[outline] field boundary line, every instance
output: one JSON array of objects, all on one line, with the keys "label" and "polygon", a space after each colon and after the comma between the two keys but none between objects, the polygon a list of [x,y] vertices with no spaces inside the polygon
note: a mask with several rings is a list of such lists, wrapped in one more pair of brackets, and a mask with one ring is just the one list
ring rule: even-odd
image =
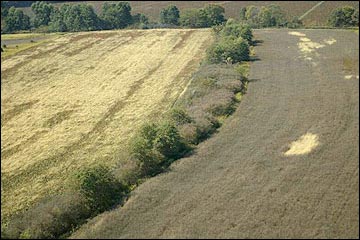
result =
[{"label": "field boundary line", "polygon": [[325,2],[326,1],[322,1],[318,3],[317,4],[307,11],[301,16],[300,15],[299,20],[301,20],[305,17],[311,12],[321,5],[321,4]]}]

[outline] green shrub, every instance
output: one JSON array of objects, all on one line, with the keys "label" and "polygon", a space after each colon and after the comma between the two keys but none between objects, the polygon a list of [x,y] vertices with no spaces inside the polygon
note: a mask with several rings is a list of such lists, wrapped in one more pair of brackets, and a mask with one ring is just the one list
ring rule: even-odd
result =
[{"label": "green shrub", "polygon": [[179,132],[174,124],[167,122],[165,122],[160,125],[159,125],[156,137],[154,140],[154,146],[155,150],[162,154],[164,157],[171,161],[182,157],[188,150],[188,149],[184,141],[180,135]]},{"label": "green shrub", "polygon": [[151,175],[149,176],[155,175],[161,171],[160,166],[163,160],[163,156],[159,152],[155,151],[154,146],[154,141],[157,135],[158,127],[155,123],[145,123],[138,131],[130,142],[130,151],[135,159],[139,160],[141,166],[142,174],[145,175]]},{"label": "green shrub", "polygon": [[180,134],[174,123],[170,122],[163,122],[158,124],[152,123],[147,123],[142,126],[138,132],[130,142],[130,150],[134,158],[140,161],[141,165],[142,173],[145,176],[153,176],[164,170],[172,161],[182,157],[185,153],[189,151],[190,149]]},{"label": "green shrub", "polygon": [[85,198],[87,206],[91,209],[94,214],[100,213],[110,208],[116,204],[119,203],[127,191],[127,188],[121,182],[117,180],[108,167],[101,165],[95,166],[84,169],[75,175],[75,179],[76,183],[75,187],[79,192]]},{"label": "green shrub", "polygon": [[359,22],[358,18],[359,12],[354,8],[350,6],[345,6],[336,9],[332,12],[328,20],[328,24],[331,26],[336,27],[341,27],[358,26]]},{"label": "green shrub", "polygon": [[224,36],[232,36],[238,38],[240,37],[248,41],[249,44],[252,44],[253,35],[250,26],[246,24],[243,24],[237,23],[233,21],[228,21],[227,23],[222,30],[221,33]]},{"label": "green shrub", "polygon": [[207,60],[211,63],[219,63],[231,61],[229,62],[234,63],[249,60],[249,55],[250,51],[249,49],[249,45],[247,41],[240,37],[236,38],[232,36],[222,38],[218,43],[216,43],[207,50]]},{"label": "green shrub", "polygon": [[161,10],[160,15],[160,22],[164,24],[169,24],[178,25],[179,23],[180,12],[178,8],[174,5],[169,5],[168,7]]},{"label": "green shrub", "polygon": [[196,28],[209,27],[221,24],[225,21],[224,12],[225,14],[225,9],[221,6],[213,4],[209,4],[203,8],[195,9],[188,9],[183,12],[180,16],[180,24],[183,26],[191,27]]}]

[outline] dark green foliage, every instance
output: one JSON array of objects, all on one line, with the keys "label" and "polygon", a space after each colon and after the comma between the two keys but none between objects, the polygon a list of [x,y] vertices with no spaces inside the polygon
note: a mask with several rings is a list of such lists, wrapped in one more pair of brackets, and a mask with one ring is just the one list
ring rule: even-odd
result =
[{"label": "dark green foliage", "polygon": [[246,19],[246,7],[241,7],[243,8],[240,8],[239,20],[241,21],[245,21]]},{"label": "dark green foliage", "polygon": [[48,25],[50,21],[50,17],[54,9],[53,5],[45,2],[43,1],[37,1],[31,5],[31,8],[34,13],[35,13],[34,26],[37,27],[44,25]]},{"label": "dark green foliage", "polygon": [[119,29],[124,28],[131,24],[132,23],[131,8],[130,4],[127,2],[119,2],[116,4],[110,4],[105,2],[103,6],[102,7],[102,12],[101,17],[103,21],[105,30],[106,29]]},{"label": "dark green foliage", "polygon": [[183,12],[182,13],[180,17],[180,25],[189,27],[193,28],[197,28],[208,27],[208,19],[206,14],[204,10],[202,9],[188,9]]},{"label": "dark green foliage", "polygon": [[332,12],[328,20],[329,25],[335,27],[342,27],[357,26],[359,25],[358,14],[359,16],[359,11],[352,7],[348,6],[344,6],[336,9]]},{"label": "dark green foliage", "polygon": [[160,22],[164,24],[169,24],[178,25],[179,23],[179,22],[180,13],[177,7],[173,5],[171,5],[166,8],[161,10],[160,15]]},{"label": "dark green foliage", "polygon": [[164,156],[166,158],[170,160],[178,159],[178,158],[182,157],[187,150],[187,148],[176,127],[176,126],[171,123],[167,122],[165,122],[158,126],[156,137],[154,140],[154,149]]},{"label": "dark green foliage", "polygon": [[84,4],[78,4],[74,5],[64,4],[59,8],[54,10],[51,16],[51,20],[49,24],[49,30],[52,31],[62,32],[69,31],[75,32],[76,31],[89,31],[101,29],[101,23],[92,6]]},{"label": "dark green foliage", "polygon": [[130,144],[130,149],[134,158],[140,161],[143,176],[153,176],[161,172],[165,168],[174,160],[181,158],[184,154],[190,150],[184,140],[180,135],[178,130],[174,124],[170,122],[163,122],[158,124],[152,123],[147,123],[142,126],[136,135],[135,135]]},{"label": "dark green foliage", "polygon": [[224,16],[225,12],[225,10],[222,6],[213,4],[208,4],[204,9],[208,19],[208,24],[209,26],[213,26],[221,24],[226,21]]},{"label": "dark green foliage", "polygon": [[8,3],[8,1],[1,1],[1,17],[2,19],[6,17],[8,13],[9,8]]},{"label": "dark green foliage", "polygon": [[222,35],[225,36],[229,36],[240,37],[248,41],[249,44],[252,44],[252,40],[253,36],[252,31],[249,25],[237,23],[233,21],[228,21],[226,25],[223,28],[221,32]]},{"label": "dark green foliage", "polygon": [[76,187],[81,195],[85,198],[86,206],[91,210],[94,215],[102,212],[109,209],[116,204],[119,203],[127,189],[121,182],[116,179],[112,173],[109,168],[102,165],[97,165],[97,166],[85,169],[76,174]]},{"label": "dark green foliage", "polygon": [[207,51],[207,60],[211,63],[222,63],[226,62],[235,63],[249,60],[249,46],[248,41],[240,37],[238,38],[232,36],[228,36],[223,38],[217,43],[210,47]]},{"label": "dark green foliage", "polygon": [[133,24],[148,24],[149,22],[148,16],[147,18],[144,14],[137,13],[139,14],[136,14],[132,16],[132,20]]},{"label": "dark green foliage", "polygon": [[277,27],[281,26],[285,26],[286,21],[285,17],[285,13],[283,12],[279,6],[272,4],[266,7],[261,7],[258,18],[259,18],[259,23],[261,27],[271,27],[275,26]]},{"label": "dark green foliage", "polygon": [[7,16],[5,19],[5,23],[6,25],[4,31],[10,33],[15,31],[24,30],[30,29],[30,18],[26,15],[21,10],[14,8],[16,7],[10,7],[8,11]]},{"label": "dark green foliage", "polygon": [[180,17],[180,23],[183,27],[184,26],[195,28],[200,28],[209,27],[221,24],[225,21],[224,14],[225,11],[223,7],[216,5],[211,4],[211,5],[206,6],[205,8],[193,9],[189,9],[183,12]]},{"label": "dark green foliage", "polygon": [[6,2],[6,3],[10,8],[11,6],[18,7],[30,7],[32,3],[33,5],[33,3],[37,1],[3,1],[1,2]]},{"label": "dark green foliage", "polygon": [[245,8],[241,8],[240,11],[240,20],[249,24],[250,26],[255,27],[282,27],[286,26],[287,21],[285,16],[285,12],[278,6],[274,4],[271,4],[268,6],[259,7],[255,6],[248,6]]},{"label": "dark green foliage", "polygon": [[77,31],[92,30],[96,30],[97,28],[97,17],[92,6],[83,4],[81,5],[75,5],[69,6],[66,12],[64,13],[69,13],[64,15],[64,22],[68,31]]}]

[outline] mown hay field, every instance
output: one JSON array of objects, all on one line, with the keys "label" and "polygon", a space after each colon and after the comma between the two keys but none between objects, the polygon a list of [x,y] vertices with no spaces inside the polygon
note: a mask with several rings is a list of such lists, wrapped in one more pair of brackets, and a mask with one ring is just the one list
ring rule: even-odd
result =
[{"label": "mown hay field", "polygon": [[72,174],[83,167],[99,163],[110,165],[118,164],[124,167],[131,166],[126,157],[126,145],[136,129],[144,122],[168,110],[190,80],[191,73],[196,70],[205,53],[205,49],[212,43],[212,34],[209,29],[195,30],[169,30],[132,30],[71,33],[53,38],[49,41],[5,59],[1,60],[1,192],[2,220],[20,210],[25,209],[46,196],[63,190]]}]

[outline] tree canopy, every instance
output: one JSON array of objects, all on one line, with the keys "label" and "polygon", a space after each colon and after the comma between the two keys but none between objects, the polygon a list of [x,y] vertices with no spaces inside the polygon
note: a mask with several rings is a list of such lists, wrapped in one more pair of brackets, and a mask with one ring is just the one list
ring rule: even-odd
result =
[{"label": "tree canopy", "polygon": [[332,12],[328,20],[329,25],[335,27],[341,27],[358,26],[359,24],[359,11],[354,8],[350,6],[345,6],[336,9]]},{"label": "tree canopy", "polygon": [[178,25],[179,23],[180,12],[178,8],[174,5],[171,5],[166,8],[162,9],[160,13],[160,22],[164,24],[169,24]]}]

